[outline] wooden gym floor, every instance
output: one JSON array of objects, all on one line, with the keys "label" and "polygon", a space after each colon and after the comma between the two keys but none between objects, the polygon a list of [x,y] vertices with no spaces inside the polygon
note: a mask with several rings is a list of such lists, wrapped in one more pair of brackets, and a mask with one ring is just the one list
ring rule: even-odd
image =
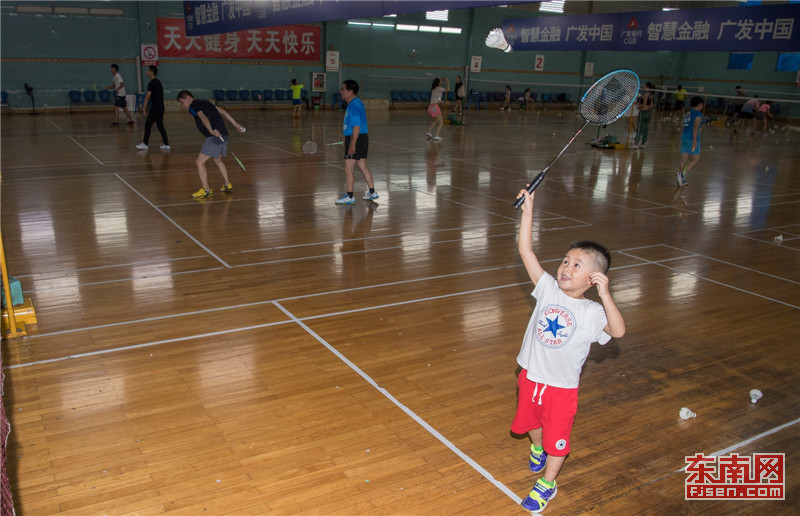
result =
[{"label": "wooden gym floor", "polygon": [[[302,141],[337,142],[343,112],[306,113],[298,123],[285,111],[232,110],[249,131],[232,136],[231,147],[248,167],[244,174],[227,158],[235,191],[224,196],[214,165],[208,166],[215,197],[201,202],[189,197],[199,186],[194,163],[202,139],[186,111],[166,115],[172,151],[162,153],[155,129],[149,152],[136,151],[143,126],[110,128],[111,113],[18,115],[2,118],[2,232],[9,268],[34,303],[39,321],[25,338],[4,341],[5,402],[12,424],[7,463],[20,515],[90,514],[524,514],[518,505],[536,478],[527,469],[528,440],[508,433],[515,408],[515,360],[533,304],[530,284],[515,248],[519,214],[509,205],[519,189],[555,156],[580,125],[574,112],[505,113],[469,110],[466,127],[444,126],[441,144],[424,139],[429,120],[425,111],[369,112],[370,165],[380,197],[376,204],[359,200],[365,185],[357,171],[357,205],[343,208],[332,203],[343,186],[342,146],[324,147],[318,156],[301,155]],[[774,135],[755,136],[704,126],[702,159],[682,191],[675,186],[679,139],[678,125],[655,114],[645,150],[597,150],[586,144],[598,131],[590,125],[554,167],[535,197],[534,246],[546,269],[554,272],[570,241],[591,237],[612,249],[611,290],[628,323],[625,338],[593,348],[583,371],[573,450],[559,478],[559,492],[546,514],[796,514],[800,503],[800,316],[800,134],[773,122]],[[785,501],[684,501],[684,456],[715,453],[785,452]],[[625,127],[620,123],[601,131],[624,139]],[[684,422],[677,414],[686,405],[698,415]],[[756,406],[747,397],[752,387],[765,393]]]}]

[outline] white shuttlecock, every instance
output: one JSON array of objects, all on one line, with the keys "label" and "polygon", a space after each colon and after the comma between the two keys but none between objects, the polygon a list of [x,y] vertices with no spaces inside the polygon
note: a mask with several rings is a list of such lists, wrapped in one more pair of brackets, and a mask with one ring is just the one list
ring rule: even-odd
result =
[{"label": "white shuttlecock", "polygon": [[512,51],[512,47],[507,42],[501,28],[495,28],[489,32],[486,38],[485,43],[487,47],[500,49],[507,53]]},{"label": "white shuttlecock", "polygon": [[751,401],[751,403],[755,404],[756,403],[763,397],[763,394],[760,390],[756,389],[751,389],[749,393]]},{"label": "white shuttlecock", "polygon": [[774,241],[778,242],[782,242],[784,238],[782,234],[777,236],[774,239]]},{"label": "white shuttlecock", "polygon": [[688,408],[684,407],[680,409],[679,415],[683,420],[687,420],[696,417],[696,413],[692,411]]},{"label": "white shuttlecock", "polygon": [[241,133],[245,133],[246,132],[246,128],[242,126],[240,130]]}]

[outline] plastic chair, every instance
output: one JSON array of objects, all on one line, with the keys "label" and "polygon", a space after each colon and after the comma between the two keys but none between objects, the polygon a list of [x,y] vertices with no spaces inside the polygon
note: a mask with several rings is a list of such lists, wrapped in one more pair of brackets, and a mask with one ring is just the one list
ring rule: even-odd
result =
[{"label": "plastic chair", "polygon": [[451,91],[448,91],[447,94],[447,100],[450,102],[454,102],[455,100],[455,92]]},{"label": "plastic chair", "polygon": [[83,96],[84,94],[84,100],[88,103],[94,103],[96,100],[96,92],[92,90],[85,90]]},{"label": "plastic chair", "polygon": [[226,91],[227,100],[232,101],[236,101],[237,99],[238,94],[237,90],[230,89]]},{"label": "plastic chair", "polygon": [[341,94],[337,93],[336,92],[333,96],[332,105],[332,109],[334,108],[339,109],[341,108],[341,104],[343,101]]},{"label": "plastic chair", "polygon": [[6,91],[1,91],[0,94],[0,105],[4,106],[8,106],[8,101],[7,103],[8,98],[7,93]]},{"label": "plastic chair", "polygon": [[243,101],[249,101],[250,97],[250,93],[249,90],[244,90],[244,89],[239,91],[239,99]]},{"label": "plastic chair", "polygon": [[286,99],[286,91],[282,89],[276,89],[274,92],[276,100],[281,101]]},{"label": "plastic chair", "polygon": [[263,90],[263,100],[265,101],[269,101],[273,100],[273,90],[270,90],[267,89]]},{"label": "plastic chair", "polygon": [[293,91],[290,89],[286,89],[288,90],[285,90],[287,100],[292,100],[293,98]]},{"label": "plastic chair", "polygon": [[261,100],[263,95],[261,90],[257,90],[253,89],[255,90],[251,90],[250,94],[252,99],[255,100]]},{"label": "plastic chair", "polygon": [[98,93],[99,101],[105,103],[107,103],[111,101],[111,92],[108,90],[99,90]]},{"label": "plastic chair", "polygon": [[406,90],[403,90],[400,92],[401,98],[403,101],[407,101],[411,100],[410,92]]},{"label": "plastic chair", "polygon": [[69,98],[71,104],[76,104],[81,102],[81,92],[77,90],[72,90],[68,92]]},{"label": "plastic chair", "polygon": [[220,102],[225,100],[225,94],[224,90],[217,89],[213,91],[213,93],[215,102]]},{"label": "plastic chair", "polygon": [[418,101],[420,100],[420,96],[418,91],[411,91],[410,93],[410,97],[412,101]]},{"label": "plastic chair", "polygon": [[398,90],[391,90],[390,93],[390,100],[392,104],[396,101],[400,101],[401,99],[400,91]]},{"label": "plastic chair", "polygon": [[143,109],[144,107],[145,93],[137,93],[135,99],[135,103],[134,112],[139,112],[140,110],[140,105]]}]

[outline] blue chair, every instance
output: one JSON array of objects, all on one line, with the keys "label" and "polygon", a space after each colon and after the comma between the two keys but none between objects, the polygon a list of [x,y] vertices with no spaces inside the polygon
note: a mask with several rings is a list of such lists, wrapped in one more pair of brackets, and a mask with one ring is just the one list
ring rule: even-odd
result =
[{"label": "blue chair", "polygon": [[236,101],[237,99],[238,94],[237,90],[230,89],[226,91],[227,100],[232,101]]},{"label": "blue chair", "polygon": [[263,90],[263,100],[265,101],[269,101],[273,100],[273,90],[270,90],[267,89]]},{"label": "blue chair", "polygon": [[221,102],[225,100],[225,91],[223,90],[217,89],[213,91],[213,93],[215,102]]},{"label": "blue chair", "polygon": [[470,102],[467,104],[475,102],[476,109],[480,109],[481,100],[483,103],[484,109],[488,109],[487,102],[487,95],[476,90],[472,90],[470,97]]},{"label": "blue chair", "polygon": [[422,90],[424,91],[419,91],[419,97],[421,101],[428,101],[430,100],[431,92],[430,90]]},{"label": "blue chair", "polygon": [[[8,101],[7,103],[8,98],[7,93],[6,91],[1,91],[0,94],[0,105],[4,106],[8,106]],[[80,97],[79,95],[78,100]]]},{"label": "blue chair", "polygon": [[285,90],[287,100],[292,100],[293,98],[293,91],[290,89],[286,89],[288,90]]},{"label": "blue chair", "polygon": [[88,90],[84,91],[84,100],[88,103],[94,103],[96,100],[96,92],[92,90]]},{"label": "blue chair", "polygon": [[417,91],[411,91],[410,93],[410,97],[412,101],[417,101],[421,100],[420,97],[419,92]]},{"label": "blue chair", "polygon": [[410,92],[406,90],[403,90],[400,92],[401,98],[403,101],[407,101],[411,100],[410,93]]},{"label": "blue chair", "polygon": [[108,90],[99,90],[98,94],[99,100],[100,102],[107,103],[111,101],[111,92]]},{"label": "blue chair", "polygon": [[400,101],[401,99],[400,91],[398,90],[391,90],[390,93],[390,99],[392,104],[396,101]]},{"label": "blue chair", "polygon": [[302,91],[301,89],[301,98],[307,98],[308,96],[308,90],[303,89]]},{"label": "blue chair", "polygon": [[548,103],[549,101],[549,94],[544,93],[542,94],[541,95],[541,100],[542,104]]},{"label": "blue chair", "polygon": [[249,101],[250,97],[250,93],[249,90],[245,90],[243,89],[239,91],[239,99],[243,101]]},{"label": "blue chair", "polygon": [[68,92],[69,98],[69,100],[71,104],[76,104],[81,102],[81,92],[77,90],[71,90]]},{"label": "blue chair", "polygon": [[140,111],[140,107],[144,109],[144,102],[146,94],[144,93],[137,93],[135,99],[135,103],[134,112],[138,112]]},{"label": "blue chair", "polygon": [[448,91],[447,94],[447,100],[451,102],[454,102],[455,100],[455,92],[451,91]]},{"label": "blue chair", "polygon": [[263,95],[261,90],[254,90],[256,89],[252,90],[250,94],[252,99],[255,100],[260,100],[264,97],[261,96]]},{"label": "blue chair", "polygon": [[286,91],[282,89],[276,89],[274,92],[275,100],[282,101],[286,99]]},{"label": "blue chair", "polygon": [[341,109],[343,101],[341,94],[337,93],[336,92],[333,96],[332,104],[332,108]]}]

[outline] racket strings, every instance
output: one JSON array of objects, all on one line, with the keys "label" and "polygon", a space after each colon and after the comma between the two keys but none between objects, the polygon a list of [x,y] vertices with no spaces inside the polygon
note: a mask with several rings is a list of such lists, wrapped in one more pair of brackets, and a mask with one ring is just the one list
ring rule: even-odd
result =
[{"label": "racket strings", "polygon": [[306,141],[302,146],[302,152],[305,154],[313,154],[319,151],[319,145],[317,142],[313,141]]},{"label": "racket strings", "polygon": [[639,79],[635,73],[627,70],[622,70],[617,72],[610,74],[593,84],[583,97],[578,109],[580,115],[587,121],[595,125],[605,125],[617,120],[631,105],[639,89]]}]

